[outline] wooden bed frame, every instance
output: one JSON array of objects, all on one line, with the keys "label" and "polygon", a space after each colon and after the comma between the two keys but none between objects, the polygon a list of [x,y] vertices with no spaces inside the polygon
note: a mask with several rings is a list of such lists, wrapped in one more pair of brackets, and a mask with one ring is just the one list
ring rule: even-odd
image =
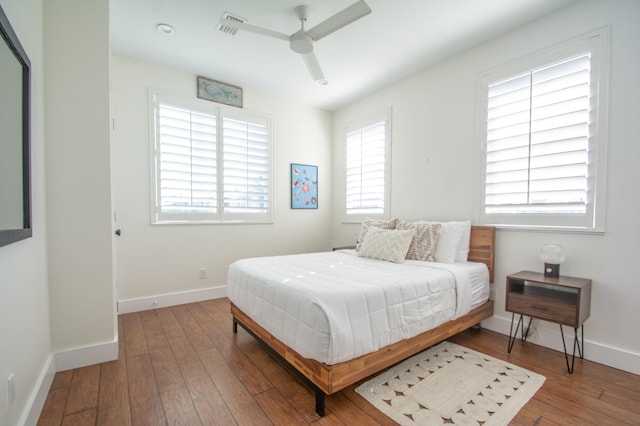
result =
[{"label": "wooden bed frame", "polygon": [[[376,351],[351,360],[332,365],[328,365],[312,359],[304,358],[272,335],[231,302],[231,312],[233,316],[233,332],[237,333],[238,324],[264,345],[269,351],[297,374],[314,389],[316,397],[316,411],[320,417],[324,415],[324,398],[341,390],[414,355],[468,328],[478,324],[483,320],[493,315],[493,301],[489,300],[486,303],[474,309],[465,315],[411,338],[393,344]],[[468,261],[487,263],[491,282],[493,282],[495,247],[495,227],[479,226],[472,226]]]}]

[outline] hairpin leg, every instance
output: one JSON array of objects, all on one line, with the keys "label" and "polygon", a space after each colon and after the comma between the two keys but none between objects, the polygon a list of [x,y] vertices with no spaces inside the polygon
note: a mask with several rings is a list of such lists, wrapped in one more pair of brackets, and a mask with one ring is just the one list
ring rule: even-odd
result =
[{"label": "hairpin leg", "polygon": [[[574,370],[575,356],[577,350],[580,358],[583,359],[584,357],[584,325],[580,326],[581,332],[581,338],[578,337],[578,328],[574,328],[574,340],[573,351],[571,359],[571,365],[569,362],[569,357],[567,351],[563,329],[562,324],[560,326],[564,352],[568,373],[572,374]],[[580,340],[583,340],[581,345]]]}]

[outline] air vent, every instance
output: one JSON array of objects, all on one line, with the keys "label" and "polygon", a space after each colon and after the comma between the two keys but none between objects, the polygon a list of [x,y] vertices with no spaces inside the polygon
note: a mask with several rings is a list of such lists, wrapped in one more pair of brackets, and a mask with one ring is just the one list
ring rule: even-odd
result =
[{"label": "air vent", "polygon": [[229,13],[230,12],[225,12],[222,17],[219,24],[217,29],[220,31],[228,34],[234,36],[237,34],[238,30],[237,28],[233,28],[225,25],[225,20],[228,20],[241,23],[245,23],[245,19],[233,14]]}]

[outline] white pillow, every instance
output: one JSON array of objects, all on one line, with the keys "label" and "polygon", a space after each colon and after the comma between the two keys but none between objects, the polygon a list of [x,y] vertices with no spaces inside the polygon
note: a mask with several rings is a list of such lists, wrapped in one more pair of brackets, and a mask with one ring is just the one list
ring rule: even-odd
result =
[{"label": "white pillow", "polygon": [[432,262],[435,260],[434,256],[438,242],[441,226],[439,223],[415,222],[410,222],[399,219],[396,225],[396,229],[403,230],[415,230],[415,236],[410,246],[406,256],[407,259],[426,261]]},{"label": "white pillow", "polygon": [[440,233],[437,244],[434,257],[436,262],[445,263],[452,263],[456,262],[457,254],[458,256],[459,247],[463,234],[464,229],[453,222],[442,222]]},{"label": "white pillow", "polygon": [[463,230],[463,234],[458,247],[458,252],[455,261],[458,262],[467,262],[470,248],[470,242],[471,224],[470,219],[466,221],[456,222]]},{"label": "white pillow", "polygon": [[387,230],[375,227],[370,227],[366,233],[358,252],[358,256],[371,258],[398,263],[403,263],[415,234],[415,230]]},{"label": "white pillow", "polygon": [[441,228],[439,234],[435,251],[434,258],[436,262],[444,263],[467,262],[469,250],[471,223],[467,221],[428,222],[422,221],[416,223],[437,223],[441,224]]}]

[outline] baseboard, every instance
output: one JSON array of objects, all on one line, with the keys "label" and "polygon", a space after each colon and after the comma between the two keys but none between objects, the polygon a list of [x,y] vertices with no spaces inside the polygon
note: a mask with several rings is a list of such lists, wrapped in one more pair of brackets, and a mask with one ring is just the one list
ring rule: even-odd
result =
[{"label": "baseboard", "polygon": [[133,299],[122,300],[118,301],[118,314],[123,314],[142,311],[156,308],[172,306],[225,297],[227,293],[227,286],[209,287],[208,288],[175,293],[157,295],[153,296]]},{"label": "baseboard", "polygon": [[83,367],[110,361],[117,360],[118,358],[119,345],[116,337],[114,341],[81,348],[78,348],[56,353],[55,356],[55,365],[56,371],[63,371],[71,369]]},{"label": "baseboard", "polygon": [[24,411],[19,423],[20,425],[33,426],[37,425],[40,415],[56,372],[55,365],[55,354],[51,354],[47,359],[38,377],[37,381],[27,402],[25,411]]},{"label": "baseboard", "polygon": [[116,341],[50,354],[43,367],[28,401],[19,425],[36,425],[43,409],[46,399],[55,375],[58,372],[114,360],[118,359],[118,350],[119,346],[116,337]]},{"label": "baseboard", "polygon": [[[108,342],[87,347],[73,349],[51,354],[44,365],[25,408],[19,424],[30,426],[36,426],[41,413],[56,372],[97,364],[118,359],[119,344],[116,337],[113,342]],[[118,314],[132,312],[205,300],[226,297],[226,286],[198,290],[137,299],[125,300],[118,302]]]},{"label": "baseboard", "polygon": [[[608,346],[589,340],[588,329],[588,324],[587,324],[584,342],[584,351],[585,359],[618,369],[635,374],[640,374],[640,354],[632,353],[621,349]],[[535,333],[528,341],[557,351],[563,352],[562,339],[558,326],[553,330],[537,327]],[[482,321],[482,327],[502,334],[509,335],[511,324],[511,318],[501,318],[494,315],[486,320]],[[569,328],[565,328],[565,338],[568,339],[567,345],[572,347],[573,343],[573,332]]]}]

